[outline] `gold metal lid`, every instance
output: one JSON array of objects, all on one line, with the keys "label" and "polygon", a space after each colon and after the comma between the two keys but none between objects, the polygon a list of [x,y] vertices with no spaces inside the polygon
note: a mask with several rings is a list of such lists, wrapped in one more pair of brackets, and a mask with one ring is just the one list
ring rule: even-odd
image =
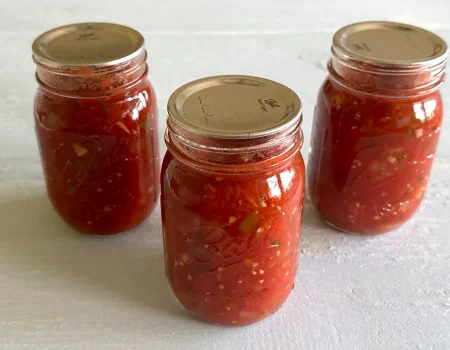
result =
[{"label": "gold metal lid", "polygon": [[416,66],[428,66],[441,63],[446,60],[448,52],[448,47],[444,40],[435,34],[421,28],[405,24],[381,21],[367,22],[355,23],[344,27],[337,31],[333,38],[333,50],[337,55],[352,59],[356,59],[363,62],[383,66],[403,67]]},{"label": "gold metal lid", "polygon": [[234,139],[259,137],[273,134],[300,122],[302,105],[300,99],[292,90],[281,84],[270,80],[256,77],[239,75],[225,75],[205,78],[191,82],[177,89],[171,96],[168,102],[168,110],[169,118],[182,127],[196,134],[216,138],[229,138]]},{"label": "gold metal lid", "polygon": [[126,62],[136,57],[144,51],[144,38],[140,33],[133,29],[122,25],[107,23],[79,23],[56,28],[46,32],[41,35],[32,44],[33,56],[36,62],[47,66],[60,68],[83,67],[102,67],[114,65]]}]

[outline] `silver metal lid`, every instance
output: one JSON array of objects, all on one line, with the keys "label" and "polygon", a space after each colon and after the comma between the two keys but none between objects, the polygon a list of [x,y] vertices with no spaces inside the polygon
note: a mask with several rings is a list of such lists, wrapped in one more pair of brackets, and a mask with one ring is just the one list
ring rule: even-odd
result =
[{"label": "silver metal lid", "polygon": [[60,68],[83,67],[102,67],[114,65],[126,62],[136,57],[144,51],[144,38],[140,33],[133,29],[122,25],[107,23],[79,23],[56,28],[46,32],[41,35],[32,44],[33,56],[36,62],[47,66]]},{"label": "silver metal lid", "polygon": [[428,66],[441,63],[446,60],[448,52],[448,47],[444,40],[435,34],[421,28],[401,23],[378,21],[368,22],[355,23],[344,27],[337,31],[333,38],[333,50],[337,54],[352,59],[356,59],[363,62],[381,66],[391,66],[395,67],[414,66]]},{"label": "silver metal lid", "polygon": [[205,78],[191,82],[177,89],[171,96],[168,102],[168,110],[169,118],[182,127],[196,134],[216,138],[227,138],[234,139],[259,137],[274,134],[296,123],[300,122],[302,105],[300,99],[292,90],[281,84],[270,80],[256,77],[239,75],[225,75]]}]

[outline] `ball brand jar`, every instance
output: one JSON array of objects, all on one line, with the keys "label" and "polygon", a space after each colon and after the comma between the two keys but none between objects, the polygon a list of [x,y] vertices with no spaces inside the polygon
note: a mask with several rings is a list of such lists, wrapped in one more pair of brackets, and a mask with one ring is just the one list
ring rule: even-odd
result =
[{"label": "ball brand jar", "polygon": [[33,57],[37,67],[36,75],[39,86],[35,100],[34,110],[36,130],[49,197],[55,209],[64,220],[78,230],[93,234],[114,234],[131,228],[144,221],[154,208],[159,192],[159,171],[155,93],[147,77],[146,53],[142,35],[130,28],[114,24],[100,23],[82,23],[56,28],[39,36],[33,44]]},{"label": "ball brand jar", "polygon": [[162,193],[161,200],[167,277],[176,296],[191,313],[204,321],[225,325],[245,325],[261,320],[278,309],[288,296],[294,285],[300,239],[300,230],[304,193],[304,164],[300,151],[303,138],[300,128],[301,118],[301,104],[297,95],[285,86],[269,80],[247,76],[219,76],[198,80],[183,86],[173,93],[168,104],[168,125],[166,135],[167,152],[162,166]]},{"label": "ball brand jar", "polygon": [[383,233],[399,226],[412,216],[418,207],[423,197],[439,137],[443,115],[443,106],[439,89],[444,80],[447,51],[447,46],[441,38],[425,30],[408,25],[388,22],[366,22],[353,24],[341,29],[334,35],[331,60],[328,65],[329,75],[320,90],[316,107],[308,167],[308,187],[313,204],[326,222],[340,230],[352,233],[369,234]]}]

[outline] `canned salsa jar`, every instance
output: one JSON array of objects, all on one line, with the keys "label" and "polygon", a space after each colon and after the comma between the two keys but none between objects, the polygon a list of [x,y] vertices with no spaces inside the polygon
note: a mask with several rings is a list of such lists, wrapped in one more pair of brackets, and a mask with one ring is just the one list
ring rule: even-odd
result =
[{"label": "canned salsa jar", "polygon": [[331,60],[328,65],[329,75],[319,91],[315,113],[308,166],[308,188],[313,204],[325,221],[335,228],[349,233],[370,234],[379,234],[395,229],[411,217],[421,203],[426,187],[437,145],[443,116],[443,104],[439,89],[445,79],[445,68],[448,49],[446,43],[436,35],[420,28],[392,22],[365,22],[350,25],[341,29],[334,35]]},{"label": "canned salsa jar", "polygon": [[39,85],[34,104],[35,126],[49,198],[55,209],[64,220],[77,230],[92,234],[114,234],[133,228],[147,218],[155,206],[159,192],[159,170],[157,128],[157,110],[155,93],[147,77],[146,53],[142,35],[133,29],[119,25],[104,23],[81,23],[62,27],[51,30],[38,37],[33,44],[33,57],[37,67],[36,77]]},{"label": "canned salsa jar", "polygon": [[173,93],[168,104],[168,125],[165,139],[168,149],[163,162],[161,202],[167,277],[175,295],[190,312],[201,320],[222,325],[244,325],[256,322],[275,312],[287,298],[294,285],[300,241],[300,229],[304,196],[305,167],[300,151],[303,139],[301,128],[301,102],[294,92],[281,84],[265,79],[247,76],[216,76],[195,81],[183,86]]}]

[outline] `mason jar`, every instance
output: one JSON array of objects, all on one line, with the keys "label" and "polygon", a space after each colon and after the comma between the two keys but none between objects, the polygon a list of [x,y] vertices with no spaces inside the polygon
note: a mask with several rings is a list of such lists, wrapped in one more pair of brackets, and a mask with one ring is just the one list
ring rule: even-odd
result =
[{"label": "mason jar", "polygon": [[42,34],[33,43],[33,58],[37,66],[36,78],[39,85],[34,102],[35,126],[49,198],[58,214],[70,225],[80,231],[92,234],[111,234],[125,231],[134,227],[144,221],[152,211],[159,195],[159,170],[157,128],[157,105],[154,91],[147,77],[148,69],[143,36],[135,30],[121,25],[105,23],[80,23],[57,28]]},{"label": "mason jar", "polygon": [[418,208],[424,196],[441,129],[443,114],[443,104],[439,89],[444,82],[446,61],[448,51],[446,43],[438,36],[426,30],[409,25],[390,22],[364,22],[349,25],[337,31],[333,38],[332,53],[328,66],[329,74],[319,92],[315,112],[308,166],[308,188],[312,202],[318,212],[327,223],[341,231],[363,234],[379,234],[397,228],[410,218]]},{"label": "mason jar", "polygon": [[189,312],[204,321],[225,325],[246,325],[262,319],[276,311],[286,299],[294,286],[300,240],[300,229],[304,196],[305,167],[300,150],[303,139],[301,128],[301,102],[297,95],[285,86],[270,80],[248,76],[229,75],[210,77],[191,82],[177,89],[169,99],[167,128],[165,139],[168,149],[163,162],[161,202],[167,277],[174,293]]}]

